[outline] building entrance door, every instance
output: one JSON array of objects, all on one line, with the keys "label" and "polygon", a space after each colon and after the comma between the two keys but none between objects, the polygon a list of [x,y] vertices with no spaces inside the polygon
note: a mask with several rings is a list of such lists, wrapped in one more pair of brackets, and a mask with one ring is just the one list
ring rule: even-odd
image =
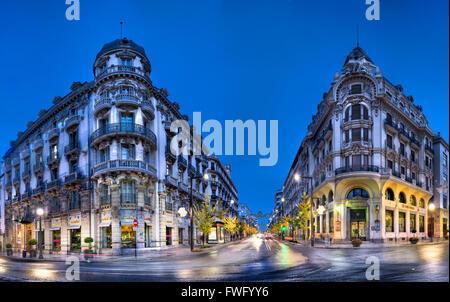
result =
[{"label": "building entrance door", "polygon": [[364,209],[350,209],[350,233],[351,239],[353,239],[358,238],[362,240],[366,240],[366,210]]}]

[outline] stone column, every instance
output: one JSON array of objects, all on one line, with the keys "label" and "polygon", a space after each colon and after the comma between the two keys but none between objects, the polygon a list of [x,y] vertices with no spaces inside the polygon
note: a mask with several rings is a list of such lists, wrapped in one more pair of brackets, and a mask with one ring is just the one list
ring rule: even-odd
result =
[{"label": "stone column", "polygon": [[320,233],[323,233],[323,215],[324,214],[320,215],[320,220],[319,218],[320,222],[320,228],[319,229]]},{"label": "stone column", "polygon": [[120,185],[110,185],[111,211],[111,227],[112,247],[112,251],[113,255],[120,255],[121,251],[121,236],[120,213]]},{"label": "stone column", "polygon": [[[166,226],[165,222],[167,214],[167,212],[165,212],[165,205],[166,193],[164,192],[159,192],[159,197],[158,195],[159,201],[159,208],[160,206],[159,216],[160,220],[159,221],[159,233],[157,237],[160,243],[160,245],[158,246],[165,247],[166,245],[166,236],[165,238],[166,232]],[[162,214],[165,213],[164,215]]]},{"label": "stone column", "polygon": [[394,211],[394,228],[395,240],[396,242],[399,235],[399,211],[397,207],[396,207]]},{"label": "stone column", "polygon": [[136,245],[138,249],[141,249],[145,247],[145,237],[144,239],[145,227],[143,213],[141,210],[144,206],[144,186],[140,185],[138,185],[137,187],[136,185],[137,201],[137,215],[136,219],[138,220],[138,227],[136,233]]}]

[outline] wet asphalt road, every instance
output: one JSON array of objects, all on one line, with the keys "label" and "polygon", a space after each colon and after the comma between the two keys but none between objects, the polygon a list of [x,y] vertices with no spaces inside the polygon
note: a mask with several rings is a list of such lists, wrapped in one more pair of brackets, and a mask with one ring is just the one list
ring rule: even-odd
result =
[{"label": "wet asphalt road", "polygon": [[[171,254],[151,259],[130,259],[104,262],[96,261],[89,263],[84,261],[80,262],[80,281],[110,281],[114,282],[135,281],[309,281],[366,281],[366,270],[372,263],[365,264],[368,257],[376,256],[380,264],[380,281],[411,281],[415,282],[434,281],[449,281],[449,248],[448,243],[428,245],[409,245],[396,247],[369,249],[334,249],[312,248],[270,240],[264,240],[254,237],[239,242],[221,246],[204,254],[195,253],[186,255]],[[0,261],[0,281],[65,281],[67,265],[63,262],[31,262],[11,261],[4,257]]]}]

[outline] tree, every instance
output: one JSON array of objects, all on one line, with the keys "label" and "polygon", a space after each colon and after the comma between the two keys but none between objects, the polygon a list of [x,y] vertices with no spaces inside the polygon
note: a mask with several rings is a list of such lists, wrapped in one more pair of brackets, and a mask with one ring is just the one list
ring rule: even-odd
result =
[{"label": "tree", "polygon": [[235,232],[235,231],[237,227],[238,221],[236,217],[235,216],[231,216],[229,217],[224,217],[223,222],[224,220],[224,227],[227,231],[231,233]]},{"label": "tree", "polygon": [[206,243],[206,238],[209,234],[211,229],[214,222],[214,215],[216,211],[217,202],[215,208],[211,207],[210,203],[210,199],[209,195],[205,194],[205,199],[201,206],[194,206],[195,224],[198,230],[202,233],[203,237],[203,245],[207,244]]},{"label": "tree", "polygon": [[[311,225],[307,222],[311,221],[311,202],[307,201],[308,197],[305,193],[304,195],[303,193],[302,200],[297,206],[296,217],[294,218],[293,223],[294,228],[297,228],[303,230],[306,240],[306,236],[307,230],[311,228]],[[315,217],[316,216],[313,211],[313,217]]]}]

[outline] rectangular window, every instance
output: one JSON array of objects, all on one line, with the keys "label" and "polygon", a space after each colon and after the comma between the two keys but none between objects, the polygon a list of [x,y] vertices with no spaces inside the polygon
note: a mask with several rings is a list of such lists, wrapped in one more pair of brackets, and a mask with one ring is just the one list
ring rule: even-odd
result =
[{"label": "rectangular window", "polygon": [[404,212],[399,212],[399,232],[406,232],[406,213]]},{"label": "rectangular window", "polygon": [[361,119],[361,105],[357,104],[355,105],[353,105],[351,109],[352,113],[351,116],[352,120],[357,120]]},{"label": "rectangular window", "polygon": [[404,175],[405,175],[405,167],[402,166],[401,169],[401,174]]},{"label": "rectangular window", "polygon": [[411,161],[414,162],[415,162],[415,152],[411,150]]},{"label": "rectangular window", "polygon": [[401,155],[405,155],[405,145],[402,143],[400,143],[400,153]]},{"label": "rectangular window", "polygon": [[104,184],[103,184],[101,185],[100,186],[100,199],[101,205],[109,205],[110,203],[109,189],[108,185]]},{"label": "rectangular window", "polygon": [[75,210],[80,209],[80,199],[79,192],[75,191],[72,191],[69,198],[69,209],[71,210]]},{"label": "rectangular window", "polygon": [[448,198],[446,194],[443,194],[443,208],[446,209],[448,208]]},{"label": "rectangular window", "polygon": [[135,159],[135,147],[134,145],[126,144],[122,144],[121,147],[121,159],[127,160],[128,159]]},{"label": "rectangular window", "polygon": [[388,167],[389,169],[393,170],[393,162],[390,160],[387,161]]},{"label": "rectangular window", "polygon": [[171,194],[167,194],[166,197],[165,205],[165,209],[171,211],[173,210],[173,205],[172,201]]},{"label": "rectangular window", "polygon": [[419,232],[423,233],[424,231],[425,233],[425,216],[420,215],[419,218]]},{"label": "rectangular window", "polygon": [[183,171],[184,170],[180,169],[178,171],[179,182],[183,182]]},{"label": "rectangular window", "polygon": [[355,128],[357,129],[352,129],[352,142],[362,141],[361,140],[361,129],[359,128]]},{"label": "rectangular window", "polygon": [[443,153],[443,166],[446,167],[447,167],[448,163],[448,158],[446,153]]},{"label": "rectangular window", "polygon": [[362,85],[360,84],[355,84],[351,86],[351,89],[350,94],[361,94],[362,90]]},{"label": "rectangular window", "polygon": [[416,215],[414,214],[410,214],[410,232],[414,233],[415,231],[416,233]]},{"label": "rectangular window", "polygon": [[387,135],[386,138],[386,144],[388,148],[392,149],[393,144],[392,143],[392,137],[391,135]]},{"label": "rectangular window", "polygon": [[344,132],[345,138],[344,139],[347,144],[350,140],[349,135],[349,130],[347,130]]},{"label": "rectangular window", "polygon": [[119,184],[121,185],[120,189],[121,197],[121,203],[136,203],[135,184],[133,181],[123,181]]},{"label": "rectangular window", "polygon": [[363,128],[363,140],[364,142],[368,142],[369,139],[368,130],[367,128]]},{"label": "rectangular window", "polygon": [[386,232],[394,232],[394,212],[390,210],[386,210],[385,213],[385,228]]},{"label": "rectangular window", "polygon": [[352,158],[352,167],[354,167],[359,168],[361,165],[361,155],[353,155]]}]

